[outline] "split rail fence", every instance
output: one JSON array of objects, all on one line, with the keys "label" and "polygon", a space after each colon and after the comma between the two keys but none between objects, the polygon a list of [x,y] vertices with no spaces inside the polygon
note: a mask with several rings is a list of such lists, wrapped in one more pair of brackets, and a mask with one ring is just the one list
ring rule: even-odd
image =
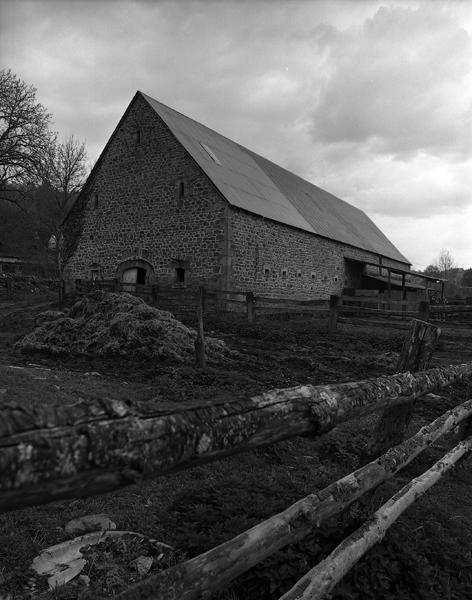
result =
[{"label": "split rail fence", "polygon": [[444,322],[451,325],[463,326],[472,325],[472,305],[439,305],[416,299],[412,297],[407,300],[389,299],[378,295],[332,296],[328,299],[304,299],[267,297],[250,291],[220,290],[204,287],[164,287],[156,285],[145,285],[121,283],[115,280],[76,280],[76,292],[81,295],[97,289],[118,292],[129,292],[160,308],[174,312],[178,318],[194,318],[200,309],[204,316],[215,315],[222,313],[243,316],[252,324],[259,319],[284,318],[299,316],[327,319],[329,330],[335,330],[337,323],[361,323],[406,328],[412,318],[435,322]]},{"label": "split rail fence", "polygon": [[[390,423],[401,414],[409,413],[414,403],[427,394],[444,388],[459,380],[472,377],[472,362],[431,369],[427,367],[440,331],[436,326],[414,320],[397,365],[406,372],[357,382],[317,386],[308,385],[266,392],[258,396],[232,402],[172,407],[156,404],[152,411],[106,399],[67,404],[58,394],[57,404],[37,405],[31,413],[11,400],[2,404],[2,424],[0,442],[0,509],[10,510],[60,499],[88,496],[117,489],[140,480],[263,446],[301,434],[322,435],[342,422],[384,409]],[[448,411],[407,440],[402,441],[408,419],[403,419],[395,434],[401,440],[377,458],[322,490],[308,495],[286,509],[213,549],[135,584],[117,596],[122,600],[142,600],[156,598],[163,600],[188,600],[208,597],[278,550],[305,537],[331,517],[338,514],[365,494],[396,474],[439,438],[457,428],[459,443],[429,470],[413,480],[380,508],[360,529],[346,539],[323,561],[308,572],[282,600],[322,599],[370,547],[382,539],[387,529],[411,503],[434,484],[472,449],[470,426],[472,418],[472,398]]]}]

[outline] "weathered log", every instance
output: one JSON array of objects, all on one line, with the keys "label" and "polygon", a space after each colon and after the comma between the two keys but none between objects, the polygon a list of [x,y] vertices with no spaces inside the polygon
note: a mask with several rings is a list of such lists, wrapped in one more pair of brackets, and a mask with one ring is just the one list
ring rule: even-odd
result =
[{"label": "weathered log", "polygon": [[440,437],[472,416],[472,399],[442,415],[433,422],[419,430],[416,435],[394,448],[378,459],[335,482],[325,488],[298,501],[282,512],[260,523],[230,540],[198,556],[134,585],[119,595],[117,600],[144,600],[148,598],[158,598],[162,600],[195,600],[208,596],[227,585],[230,581],[287,545],[301,540],[332,516],[341,512],[367,491],[374,488],[397,473]]},{"label": "weathered log", "polygon": [[[411,322],[409,334],[404,342],[397,365],[397,372],[416,372],[428,369],[437,342],[441,333],[441,329],[434,325],[415,319]],[[365,455],[368,459],[378,456],[394,445],[400,443],[404,438],[413,413],[413,407],[410,402],[387,408],[381,417],[372,436]]]},{"label": "weathered log", "polygon": [[397,372],[403,372],[408,371],[415,372],[427,369],[429,367],[431,359],[441,333],[441,329],[435,325],[415,319],[413,319],[410,325],[410,332],[403,345],[397,365]]},{"label": "weathered log", "polygon": [[322,561],[297,582],[294,587],[281,597],[280,600],[322,600],[371,547],[383,539],[388,529],[398,518],[415,500],[429,489],[445,474],[466,454],[472,449],[472,437],[461,442],[438,461],[426,472],[411,481],[385,503],[357,530],[343,541],[326,559]]},{"label": "weathered log", "polygon": [[340,423],[353,417],[440,389],[463,377],[472,375],[472,363],[432,369],[415,375],[407,373],[350,383],[320,386],[302,386],[265,392],[259,396],[235,401],[186,405],[147,404],[143,407],[107,399],[77,402],[76,397],[67,403],[61,393],[57,391],[57,404],[49,402],[24,403],[13,401],[8,392],[0,396],[0,509],[11,509],[65,498],[89,496],[123,487],[145,476],[154,476],[266,445],[298,435],[309,433],[320,435]]}]

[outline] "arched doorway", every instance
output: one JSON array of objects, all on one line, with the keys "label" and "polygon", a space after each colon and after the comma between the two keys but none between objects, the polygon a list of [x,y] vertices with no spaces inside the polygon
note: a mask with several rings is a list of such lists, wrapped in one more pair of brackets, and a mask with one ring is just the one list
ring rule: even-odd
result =
[{"label": "arched doorway", "polygon": [[138,286],[152,284],[154,280],[154,271],[152,265],[143,259],[136,259],[132,260],[126,260],[119,265],[117,271],[117,279],[123,284],[123,291],[135,292]]}]

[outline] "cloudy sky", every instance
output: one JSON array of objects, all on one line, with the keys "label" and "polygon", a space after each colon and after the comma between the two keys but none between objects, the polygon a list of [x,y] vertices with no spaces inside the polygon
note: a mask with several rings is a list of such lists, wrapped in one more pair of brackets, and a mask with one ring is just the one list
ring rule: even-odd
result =
[{"label": "cloudy sky", "polygon": [[96,0],[90,1],[0,0],[0,61],[38,89],[38,98],[54,116],[54,127],[63,137],[72,133],[86,142],[91,160],[97,158],[137,88],[287,168],[366,211],[416,268],[422,269],[436,259],[442,247],[450,251],[459,267],[472,267],[472,3],[467,1],[297,1],[180,1],[168,2]]}]

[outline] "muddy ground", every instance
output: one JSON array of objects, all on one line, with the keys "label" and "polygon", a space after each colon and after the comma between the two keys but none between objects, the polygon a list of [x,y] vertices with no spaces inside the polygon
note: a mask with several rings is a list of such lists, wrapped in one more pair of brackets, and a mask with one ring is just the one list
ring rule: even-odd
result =
[{"label": "muddy ground", "polygon": [[[192,557],[228,539],[358,467],[376,416],[341,426],[320,439],[299,438],[136,485],[111,494],[23,509],[0,516],[0,598],[109,598],[142,576],[132,566],[137,549],[104,548],[103,555],[95,555],[84,568],[85,578],[75,580],[49,593],[45,578],[38,577],[29,569],[32,560],[42,549],[70,538],[63,526],[71,519],[93,513],[107,513],[120,529],[141,532],[174,547],[176,560]],[[337,333],[327,336],[324,320],[264,321],[251,326],[241,320],[206,319],[206,330],[240,352],[241,358],[230,365],[212,366],[203,370],[188,364],[136,360],[53,357],[42,354],[19,354],[13,344],[33,327],[34,317],[47,307],[9,305],[0,306],[0,364],[17,367],[19,382],[52,382],[61,390],[85,396],[125,397],[183,402],[249,396],[271,388],[307,383],[320,384],[356,380],[393,373],[405,331],[342,324]],[[409,509],[391,529],[383,542],[371,550],[334,591],[333,599],[440,599],[463,600],[472,596],[472,460],[468,459]],[[331,550],[372,511],[410,479],[424,471],[452,445],[446,438],[370,496],[299,544],[285,548],[244,575],[218,596],[222,600],[276,599]],[[466,398],[467,384],[453,386],[441,399],[417,404],[410,433]],[[472,361],[472,334],[446,334],[434,357],[433,366]],[[31,393],[25,393],[25,402],[35,402],[34,383],[28,383]],[[155,560],[150,574],[161,568]]]}]

